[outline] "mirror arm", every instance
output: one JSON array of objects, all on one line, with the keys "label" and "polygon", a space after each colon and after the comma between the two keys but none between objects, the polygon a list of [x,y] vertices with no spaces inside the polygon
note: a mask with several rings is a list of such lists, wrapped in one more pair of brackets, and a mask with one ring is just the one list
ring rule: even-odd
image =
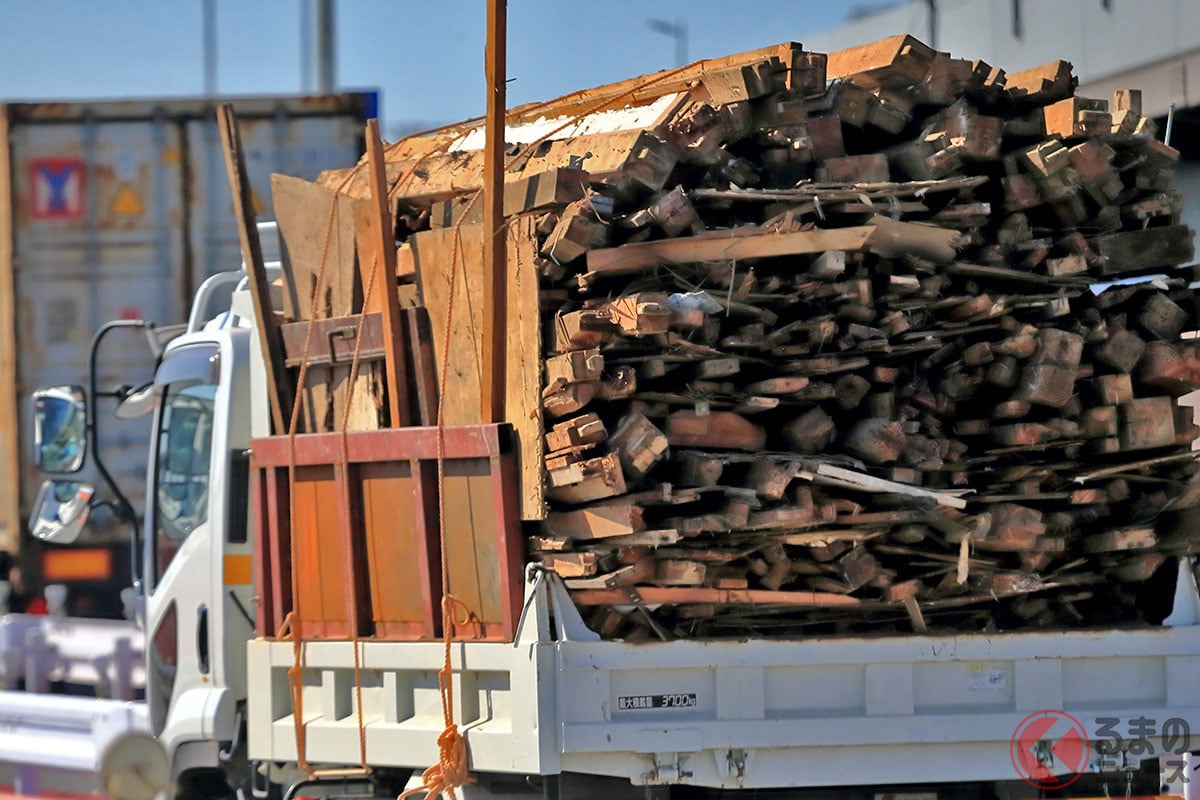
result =
[{"label": "mirror arm", "polygon": [[121,329],[135,329],[146,330],[154,327],[154,322],[142,320],[115,320],[106,323],[100,327],[92,339],[89,357],[89,376],[88,395],[90,400],[86,405],[85,428],[89,446],[98,472],[115,498],[110,504],[115,514],[129,522],[131,530],[131,578],[136,581],[140,575],[139,552],[139,533],[136,514],[130,501],[121,490],[104,462],[98,443],[96,419],[96,399],[102,396],[116,396],[113,392],[100,393],[98,389],[98,353],[103,340],[110,331]]}]

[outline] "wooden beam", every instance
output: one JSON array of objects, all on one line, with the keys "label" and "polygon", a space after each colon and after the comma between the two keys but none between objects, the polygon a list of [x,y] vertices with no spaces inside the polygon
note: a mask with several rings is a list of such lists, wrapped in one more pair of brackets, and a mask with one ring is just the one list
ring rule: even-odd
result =
[{"label": "wooden beam", "polygon": [[600,276],[625,274],[646,269],[662,264],[680,264],[719,261],[741,261],[746,259],[823,252],[830,250],[858,250],[865,247],[875,229],[872,225],[825,230],[818,230],[783,233],[768,227],[747,231],[743,229],[716,232],[689,237],[623,245],[618,247],[591,250],[586,255],[588,271],[580,281],[589,281]]},{"label": "wooden beam", "polygon": [[231,189],[235,220],[237,224],[244,263],[249,277],[249,286],[256,319],[260,345],[266,365],[267,390],[272,422],[276,434],[286,433],[293,409],[294,391],[283,361],[279,324],[271,305],[270,292],[257,227],[250,186],[235,114],[231,104],[224,104],[217,109],[217,117]]},{"label": "wooden beam", "polygon": [[[412,423],[410,409],[405,351],[404,323],[401,317],[396,288],[396,250],[394,221],[388,198],[383,149],[377,119],[370,119],[366,126],[366,142],[370,179],[372,212],[369,221],[369,229],[376,239],[367,251],[372,253],[374,282],[371,289],[375,302],[372,307],[379,309],[382,317],[388,390],[389,423],[391,427],[405,427]],[[372,276],[372,265],[360,257],[360,268],[364,290]]]},{"label": "wooden beam", "polygon": [[506,361],[504,343],[508,339],[507,290],[507,238],[504,227],[504,174],[506,79],[506,28],[507,0],[490,0],[488,4],[485,60],[488,85],[485,125],[483,212],[485,242],[483,328],[485,338],[482,350],[483,373],[481,383],[481,404],[485,422],[499,423],[505,421]]},{"label": "wooden beam", "polygon": [[22,473],[19,437],[24,427],[19,417],[22,402],[18,397],[18,378],[16,344],[18,340],[16,329],[16,283],[13,244],[14,225],[11,187],[13,179],[9,139],[9,115],[7,106],[0,102],[0,185],[6,188],[0,192],[0,386],[7,387],[0,396],[0,429],[3,433],[0,442],[0,462],[6,466],[0,470],[0,549],[14,555],[19,552],[24,524],[20,517],[20,477]]},{"label": "wooden beam", "polygon": [[[815,607],[851,607],[859,605],[861,601],[854,597],[829,593],[806,591],[783,591],[727,589],[688,587],[657,587],[639,586],[634,590],[641,602],[650,605],[674,605],[714,603],[724,605],[769,605]],[[629,593],[620,590],[606,589],[580,589],[571,591],[571,597],[578,605],[628,605],[631,599]]]}]

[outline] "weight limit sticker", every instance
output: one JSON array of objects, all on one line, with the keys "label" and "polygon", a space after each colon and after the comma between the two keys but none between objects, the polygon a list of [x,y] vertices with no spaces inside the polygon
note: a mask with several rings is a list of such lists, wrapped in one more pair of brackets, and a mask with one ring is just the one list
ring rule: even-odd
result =
[{"label": "weight limit sticker", "polygon": [[639,695],[633,696],[618,696],[617,710],[638,710],[684,708],[694,708],[698,705],[696,693],[677,693],[673,694]]}]

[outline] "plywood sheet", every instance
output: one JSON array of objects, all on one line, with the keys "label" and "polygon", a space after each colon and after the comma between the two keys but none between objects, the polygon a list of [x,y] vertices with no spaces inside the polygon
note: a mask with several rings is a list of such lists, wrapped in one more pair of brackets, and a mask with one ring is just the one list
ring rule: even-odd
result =
[{"label": "plywood sheet", "polygon": [[[290,319],[299,320],[336,318],[358,313],[362,307],[363,292],[356,265],[356,231],[354,205],[366,203],[340,195],[330,189],[299,179],[276,174],[271,176],[275,212],[283,245],[284,275],[284,314]],[[303,431],[322,432],[340,430],[350,405],[347,427],[352,430],[369,430],[381,427],[380,366],[362,364],[352,393],[350,387],[350,364],[324,368],[309,368],[303,388]]]},{"label": "plywood sheet", "polygon": [[[445,370],[445,390],[441,397],[444,425],[482,423],[483,417],[481,389],[484,339],[483,316],[483,228],[478,224],[422,232],[411,238],[421,297],[430,314],[439,387]],[[521,506],[521,519],[542,519],[542,423],[540,394],[542,362],[534,226],[531,217],[511,220],[508,231],[508,284],[506,360],[506,420],[513,425],[518,439]]]}]

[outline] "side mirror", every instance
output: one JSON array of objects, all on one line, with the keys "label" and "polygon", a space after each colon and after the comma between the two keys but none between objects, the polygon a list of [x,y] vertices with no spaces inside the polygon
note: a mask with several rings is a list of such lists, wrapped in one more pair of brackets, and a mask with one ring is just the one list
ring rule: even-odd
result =
[{"label": "side mirror", "polygon": [[86,453],[86,404],[83,390],[77,386],[60,386],[36,391],[32,398],[34,437],[34,465],[46,473],[76,473],[82,468]]},{"label": "side mirror", "polygon": [[72,544],[80,537],[89,515],[94,488],[91,484],[72,481],[47,480],[42,485],[35,503],[35,510],[30,521],[30,533],[41,540],[57,544]]}]

